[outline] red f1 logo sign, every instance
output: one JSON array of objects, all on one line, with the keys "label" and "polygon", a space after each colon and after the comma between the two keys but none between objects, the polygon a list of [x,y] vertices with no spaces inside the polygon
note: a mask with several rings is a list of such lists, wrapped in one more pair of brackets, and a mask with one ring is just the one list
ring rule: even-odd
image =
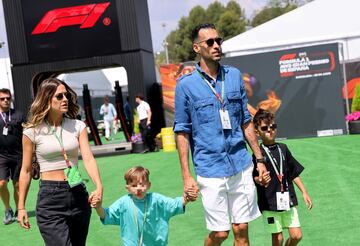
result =
[{"label": "red f1 logo sign", "polygon": [[66,26],[80,25],[80,29],[89,28],[93,27],[104,12],[110,4],[110,2],[104,3],[83,5],[63,8],[56,9],[48,11],[37,25],[33,31],[32,30],[32,35],[55,32],[60,28]]}]

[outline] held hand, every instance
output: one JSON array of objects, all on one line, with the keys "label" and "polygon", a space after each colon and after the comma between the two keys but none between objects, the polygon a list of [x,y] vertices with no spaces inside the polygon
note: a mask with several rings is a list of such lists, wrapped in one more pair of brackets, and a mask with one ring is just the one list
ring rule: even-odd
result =
[{"label": "held hand", "polygon": [[197,184],[193,178],[194,177],[188,177],[188,178],[184,180],[184,191],[186,195],[186,199],[189,201],[194,201],[196,200],[198,195],[199,189],[197,185]]},{"label": "held hand", "polygon": [[102,189],[97,189],[91,193],[89,197],[89,202],[91,206],[91,208],[92,206],[94,209],[99,202],[101,206],[102,200]]},{"label": "held hand", "polygon": [[303,194],[303,198],[305,203],[310,211],[311,208],[312,209],[313,204],[311,199],[307,192],[304,192]]},{"label": "held hand", "polygon": [[259,182],[262,182],[263,179],[265,174],[267,171],[266,167],[264,163],[257,163],[257,170],[259,174]]},{"label": "held hand", "polygon": [[195,201],[197,199],[198,195],[198,188],[196,187],[188,187],[188,188],[185,193],[186,199],[189,201]]},{"label": "held hand", "polygon": [[93,208],[97,208],[101,207],[102,203],[102,200],[96,195],[94,195],[91,200],[89,199],[90,206]]},{"label": "held hand", "polygon": [[24,209],[20,209],[22,210],[18,210],[18,220],[21,227],[26,229],[30,229],[30,225],[28,220],[28,216],[26,210]]},{"label": "held hand", "polygon": [[271,181],[270,173],[271,172],[267,171],[263,174],[263,178],[261,182],[260,181],[260,185],[267,187],[268,186],[270,181]]}]

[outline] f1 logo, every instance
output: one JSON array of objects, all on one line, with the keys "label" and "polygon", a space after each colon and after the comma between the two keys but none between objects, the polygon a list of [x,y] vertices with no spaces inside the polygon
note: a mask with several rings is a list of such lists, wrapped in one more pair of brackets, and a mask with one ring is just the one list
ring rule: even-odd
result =
[{"label": "f1 logo", "polygon": [[83,5],[63,8],[54,9],[47,12],[32,32],[32,36],[33,35],[56,32],[59,28],[67,26],[80,25],[80,29],[89,28],[93,27],[104,12],[110,4],[110,1],[105,3]]}]

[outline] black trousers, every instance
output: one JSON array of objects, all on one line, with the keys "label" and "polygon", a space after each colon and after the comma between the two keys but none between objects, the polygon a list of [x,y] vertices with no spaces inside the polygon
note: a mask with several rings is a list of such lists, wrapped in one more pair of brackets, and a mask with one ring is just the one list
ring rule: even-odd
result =
[{"label": "black trousers", "polygon": [[88,193],[84,185],[81,184],[71,189],[66,181],[41,181],[40,188],[38,195],[36,210],[37,223],[46,246],[85,246],[87,237],[91,214],[91,208],[88,202]]},{"label": "black trousers", "polygon": [[143,119],[141,120],[140,121],[139,128],[140,130],[142,139],[145,144],[150,151],[154,151],[156,146],[155,142],[153,138],[152,133],[150,126],[147,126],[147,119]]}]

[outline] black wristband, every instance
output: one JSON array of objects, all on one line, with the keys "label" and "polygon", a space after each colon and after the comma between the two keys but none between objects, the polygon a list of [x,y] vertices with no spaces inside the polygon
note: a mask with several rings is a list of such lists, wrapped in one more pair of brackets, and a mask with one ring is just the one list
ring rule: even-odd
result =
[{"label": "black wristband", "polygon": [[260,159],[256,159],[256,163],[265,163],[265,158],[258,158]]}]

